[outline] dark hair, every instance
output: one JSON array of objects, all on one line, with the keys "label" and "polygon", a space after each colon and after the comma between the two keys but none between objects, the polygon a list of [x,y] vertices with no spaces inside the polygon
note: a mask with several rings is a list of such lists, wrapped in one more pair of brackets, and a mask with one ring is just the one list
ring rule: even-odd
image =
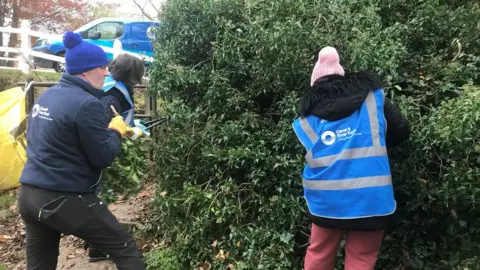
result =
[{"label": "dark hair", "polygon": [[135,85],[140,83],[145,71],[145,68],[142,60],[136,57],[129,54],[120,54],[114,59],[110,62],[108,67],[112,77],[116,80],[122,82],[127,85],[131,87]]}]

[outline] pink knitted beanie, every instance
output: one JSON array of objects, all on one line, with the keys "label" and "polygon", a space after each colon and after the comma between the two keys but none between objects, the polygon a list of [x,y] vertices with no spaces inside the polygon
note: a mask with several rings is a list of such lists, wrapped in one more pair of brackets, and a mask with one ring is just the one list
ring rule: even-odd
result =
[{"label": "pink knitted beanie", "polygon": [[314,82],[320,78],[324,76],[333,74],[344,75],[344,68],[340,65],[340,61],[338,53],[336,49],[332,47],[323,47],[319,53],[318,61],[316,63],[312,73],[311,80],[311,86],[313,86]]}]

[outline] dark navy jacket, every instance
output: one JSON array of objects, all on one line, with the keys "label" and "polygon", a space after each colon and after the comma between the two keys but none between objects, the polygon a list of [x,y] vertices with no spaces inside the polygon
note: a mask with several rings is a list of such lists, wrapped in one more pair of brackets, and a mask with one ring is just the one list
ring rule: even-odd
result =
[{"label": "dark navy jacket", "polygon": [[115,131],[107,128],[110,119],[105,115],[103,106],[98,98],[103,92],[94,88],[84,81],[74,76],[63,74],[59,83],[42,93],[34,105],[28,119],[27,138],[27,160],[20,179],[21,183],[49,190],[84,193],[93,193],[101,177],[101,171],[112,163],[121,150],[121,136]]}]

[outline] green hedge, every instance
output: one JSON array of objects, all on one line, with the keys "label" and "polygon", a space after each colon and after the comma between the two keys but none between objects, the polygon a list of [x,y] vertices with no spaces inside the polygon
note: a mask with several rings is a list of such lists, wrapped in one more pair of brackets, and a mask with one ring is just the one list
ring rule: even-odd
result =
[{"label": "green hedge", "polygon": [[58,81],[60,74],[58,73],[34,71],[29,74],[25,74],[18,70],[10,70],[0,69],[0,82],[1,90],[5,90],[16,86],[17,83],[21,82],[25,82],[27,78],[32,78],[36,81],[53,82]]},{"label": "green hedge", "polygon": [[211,264],[213,269],[285,269],[301,269],[309,231],[300,179],[303,151],[291,129],[291,123],[298,114],[298,97],[307,89],[317,50],[324,46],[335,46],[341,54],[342,63],[347,70],[369,69],[378,72],[386,83],[385,91],[407,116],[412,126],[411,140],[400,148],[391,150],[390,154],[401,221],[396,229],[387,233],[379,262],[379,269],[449,269],[474,265],[476,261],[479,221],[477,208],[479,164],[479,115],[478,74],[480,63],[480,51],[477,20],[470,20],[480,16],[480,5],[459,1],[378,1],[354,0],[344,1],[282,0],[278,1],[196,0],[177,0],[168,2],[163,12],[162,25],[157,33],[157,53],[150,86],[165,102],[160,109],[171,118],[169,124],[161,129],[155,155],[160,193],[152,205],[154,219],[148,231],[162,239],[169,246],[147,254],[148,269],[186,269]]},{"label": "green hedge", "polygon": [[148,149],[151,142],[144,139],[140,139],[135,141],[125,139],[122,144],[122,148],[120,153],[111,166],[104,170],[102,176],[101,187],[99,196],[108,203],[112,203],[120,199],[126,199],[139,192],[142,185],[142,180],[145,180],[148,172]]}]

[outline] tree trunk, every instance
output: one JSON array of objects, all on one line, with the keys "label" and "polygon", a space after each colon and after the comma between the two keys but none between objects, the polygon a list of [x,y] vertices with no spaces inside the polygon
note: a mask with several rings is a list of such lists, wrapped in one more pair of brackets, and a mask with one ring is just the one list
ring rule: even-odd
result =
[{"label": "tree trunk", "polygon": [[[21,0],[14,0],[12,6],[12,17],[11,27],[14,28],[20,28],[20,14]],[[11,33],[10,35],[8,47],[12,48],[17,46],[19,42],[19,35],[17,34]],[[9,61],[7,66],[13,67],[13,61]]]},{"label": "tree trunk", "polygon": [[[0,27],[5,27],[5,18],[9,15],[8,12],[9,10],[8,5],[8,1],[6,0],[0,0]],[[4,47],[3,33],[0,33],[0,47]],[[0,60],[0,66],[4,66],[6,65],[6,61],[4,60]],[[0,57],[4,57],[5,55],[5,53],[4,52],[0,52]]]}]

